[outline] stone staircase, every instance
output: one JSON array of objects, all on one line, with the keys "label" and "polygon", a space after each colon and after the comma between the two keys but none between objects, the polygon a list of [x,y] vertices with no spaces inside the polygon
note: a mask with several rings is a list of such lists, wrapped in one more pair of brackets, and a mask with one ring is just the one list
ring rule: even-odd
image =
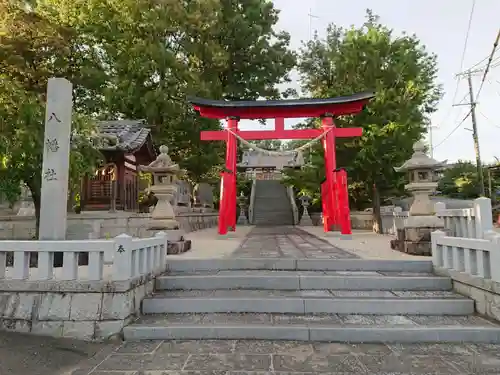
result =
[{"label": "stone staircase", "polygon": [[477,342],[500,343],[500,326],[474,314],[474,301],[453,292],[450,278],[432,275],[432,261],[336,259],[298,259],[288,258],[274,259],[229,258],[225,259],[196,259],[170,260],[168,273],[156,280],[156,293],[142,302],[143,316],[123,330],[125,340],[184,339],[248,339],[349,342]]},{"label": "stone staircase", "polygon": [[286,191],[286,187],[279,181],[275,180],[257,180],[255,186],[255,198],[254,207],[253,224],[259,226],[268,226],[293,225],[293,213],[290,201]]}]

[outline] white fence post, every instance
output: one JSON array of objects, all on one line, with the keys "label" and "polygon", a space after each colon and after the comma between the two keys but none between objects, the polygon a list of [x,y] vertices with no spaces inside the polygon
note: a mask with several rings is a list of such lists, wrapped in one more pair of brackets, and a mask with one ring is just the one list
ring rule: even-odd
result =
[{"label": "white fence post", "polygon": [[113,280],[121,281],[126,280],[133,278],[135,271],[133,268],[134,265],[132,252],[134,251],[133,246],[133,241],[132,237],[126,234],[122,234],[117,236],[114,240],[115,244],[115,252],[113,262]]},{"label": "white fence post", "polygon": [[434,210],[437,215],[442,211],[446,209],[446,204],[443,202],[436,202],[434,206]]},{"label": "white fence post", "polygon": [[484,238],[484,234],[488,231],[493,230],[493,222],[491,201],[489,198],[481,197],[474,200],[475,223],[476,227],[476,238]]},{"label": "white fence post", "polygon": [[164,239],[163,241],[163,245],[159,247],[158,252],[158,253],[155,257],[155,261],[157,265],[158,272],[162,272],[166,271],[166,264],[167,254],[168,240],[167,233],[163,231],[161,231],[157,233],[156,232],[155,237],[159,237]]},{"label": "white fence post", "polygon": [[495,231],[491,231],[486,233],[486,237],[491,241],[491,248],[489,252],[490,254],[489,259],[490,257],[490,276],[492,281],[500,282],[500,236]]},{"label": "white fence post", "polygon": [[432,258],[433,265],[437,267],[443,267],[444,262],[443,255],[443,251],[442,246],[438,245],[439,239],[445,237],[445,232],[438,230],[431,233]]}]

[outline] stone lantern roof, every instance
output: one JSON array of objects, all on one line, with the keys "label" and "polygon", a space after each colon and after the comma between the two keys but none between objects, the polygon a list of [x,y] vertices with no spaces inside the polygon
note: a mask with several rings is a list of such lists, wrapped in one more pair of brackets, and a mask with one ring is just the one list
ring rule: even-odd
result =
[{"label": "stone lantern roof", "polygon": [[414,152],[411,158],[402,165],[402,166],[394,168],[396,172],[405,172],[414,170],[419,169],[425,169],[436,170],[441,168],[447,164],[447,160],[440,162],[428,156],[425,151],[425,144],[421,141],[417,141],[413,147]]}]

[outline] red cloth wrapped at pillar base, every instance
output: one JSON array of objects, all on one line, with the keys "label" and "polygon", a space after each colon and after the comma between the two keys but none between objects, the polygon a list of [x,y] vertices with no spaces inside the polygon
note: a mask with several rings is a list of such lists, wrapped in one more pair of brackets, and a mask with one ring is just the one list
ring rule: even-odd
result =
[{"label": "red cloth wrapped at pillar base", "polygon": [[332,188],[329,187],[328,181],[324,181],[321,185],[321,190],[323,213],[323,226],[325,232],[341,230],[341,234],[348,235],[352,234],[348,196],[348,192],[347,175],[345,169],[338,169],[333,172],[332,184]]}]

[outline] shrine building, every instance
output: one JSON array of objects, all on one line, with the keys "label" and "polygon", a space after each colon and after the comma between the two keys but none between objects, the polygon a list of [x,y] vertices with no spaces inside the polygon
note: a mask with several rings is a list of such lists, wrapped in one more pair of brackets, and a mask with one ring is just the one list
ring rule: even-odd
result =
[{"label": "shrine building", "polygon": [[94,177],[86,178],[82,181],[81,198],[81,204],[82,210],[91,211],[107,211],[111,209],[130,211],[136,211],[138,208],[139,192],[148,186],[141,186],[138,176],[138,165],[149,165],[156,157],[156,152],[153,146],[151,131],[143,120],[118,120],[114,121],[103,121],[98,123],[99,132],[103,142],[100,150],[105,160],[103,167],[99,168]]},{"label": "shrine building", "polygon": [[281,171],[288,168],[298,169],[304,165],[304,159],[302,153],[298,152],[295,154],[275,154],[269,155],[256,150],[244,150],[242,157],[242,161],[237,166],[238,170],[246,174],[247,178],[260,180],[265,179],[281,179]]}]

